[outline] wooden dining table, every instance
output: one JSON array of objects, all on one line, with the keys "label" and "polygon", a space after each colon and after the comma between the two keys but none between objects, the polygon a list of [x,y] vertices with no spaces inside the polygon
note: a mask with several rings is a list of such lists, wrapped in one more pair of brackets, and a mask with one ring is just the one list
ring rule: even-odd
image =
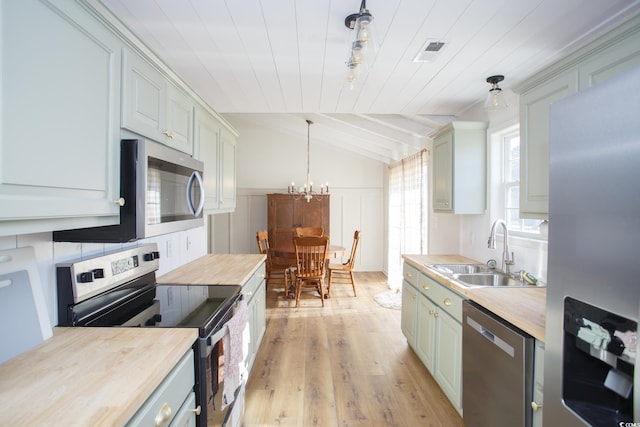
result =
[{"label": "wooden dining table", "polygon": [[[272,255],[278,258],[292,260],[292,266],[295,265],[296,255],[295,248],[270,248]],[[341,258],[345,254],[346,248],[342,246],[330,244],[327,249],[326,259]]]}]

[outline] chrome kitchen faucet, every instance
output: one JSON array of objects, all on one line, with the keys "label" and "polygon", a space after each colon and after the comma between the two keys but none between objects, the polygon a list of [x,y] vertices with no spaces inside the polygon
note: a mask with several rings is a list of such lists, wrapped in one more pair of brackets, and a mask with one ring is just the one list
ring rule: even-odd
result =
[{"label": "chrome kitchen faucet", "polygon": [[510,266],[515,264],[513,252],[509,253],[508,244],[508,229],[505,221],[501,219],[497,219],[492,225],[490,232],[490,235],[488,239],[488,248],[492,249],[496,249],[496,229],[498,225],[502,225],[504,232],[504,245],[502,257],[502,263],[501,267],[504,272],[508,275],[510,275]]}]

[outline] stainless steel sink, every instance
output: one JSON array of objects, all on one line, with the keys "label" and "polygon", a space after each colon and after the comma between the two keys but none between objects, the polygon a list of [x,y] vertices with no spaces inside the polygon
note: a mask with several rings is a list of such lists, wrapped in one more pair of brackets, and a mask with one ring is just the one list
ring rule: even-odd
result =
[{"label": "stainless steel sink", "polygon": [[439,272],[447,276],[456,281],[459,285],[470,288],[481,287],[506,287],[510,288],[545,287],[545,285],[539,282],[535,285],[530,285],[522,281],[509,276],[501,271],[490,268],[483,264],[425,264],[426,266]]},{"label": "stainless steel sink", "polygon": [[455,274],[471,274],[483,272],[490,272],[491,270],[486,266],[482,264],[426,264],[426,266],[435,270],[441,273],[450,275]]},{"label": "stainless steel sink", "polygon": [[464,285],[491,287],[500,286],[532,286],[524,284],[519,280],[514,279],[502,273],[496,272],[491,273],[463,274],[454,274],[453,278],[458,281],[463,282]]}]

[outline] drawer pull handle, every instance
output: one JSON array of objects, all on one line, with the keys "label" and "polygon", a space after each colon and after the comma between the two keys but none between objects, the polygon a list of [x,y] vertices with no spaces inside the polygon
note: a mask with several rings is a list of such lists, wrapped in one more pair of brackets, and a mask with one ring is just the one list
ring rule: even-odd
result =
[{"label": "drawer pull handle", "polygon": [[196,408],[191,410],[193,412],[197,415],[200,415],[201,413],[201,407],[199,404]]},{"label": "drawer pull handle", "polygon": [[538,404],[534,401],[532,401],[531,404],[531,406],[534,412],[535,412],[542,409],[543,405],[542,404]]},{"label": "drawer pull handle", "polygon": [[443,302],[444,302],[444,305],[449,306],[453,305],[452,304],[451,300],[449,298],[445,298]]},{"label": "drawer pull handle", "polygon": [[160,409],[154,420],[155,426],[155,427],[159,427],[161,426],[170,420],[172,416],[172,409],[171,407],[168,403],[164,403]]}]

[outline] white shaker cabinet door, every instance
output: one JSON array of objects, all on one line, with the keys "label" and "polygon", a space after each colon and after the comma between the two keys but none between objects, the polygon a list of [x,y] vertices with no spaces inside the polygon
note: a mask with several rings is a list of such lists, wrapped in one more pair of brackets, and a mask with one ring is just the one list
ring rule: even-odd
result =
[{"label": "white shaker cabinet door", "polygon": [[193,154],[193,127],[194,101],[183,91],[176,86],[153,65],[130,48],[124,48],[123,53],[123,86],[122,109],[122,127],[191,155]]},{"label": "white shaker cabinet door", "polygon": [[220,162],[221,172],[221,185],[220,189],[221,193],[220,205],[220,209],[224,211],[234,211],[236,203],[236,139],[231,133],[223,129],[221,132],[220,148],[221,152]]},{"label": "white shaker cabinet door", "polygon": [[194,141],[194,157],[204,162],[204,171],[203,175],[205,196],[205,203],[204,208],[206,213],[216,213],[220,203],[219,180],[220,163],[219,159],[220,149],[220,124],[211,114],[200,108],[196,108],[195,112],[194,129],[195,136]]},{"label": "white shaker cabinet door", "polygon": [[118,223],[119,206],[113,202],[119,198],[119,104],[122,42],[97,20],[76,3],[62,0],[50,1],[22,0],[2,2],[1,26],[3,47],[1,52],[2,80],[2,134],[0,146],[0,235],[10,235],[86,226]]}]

